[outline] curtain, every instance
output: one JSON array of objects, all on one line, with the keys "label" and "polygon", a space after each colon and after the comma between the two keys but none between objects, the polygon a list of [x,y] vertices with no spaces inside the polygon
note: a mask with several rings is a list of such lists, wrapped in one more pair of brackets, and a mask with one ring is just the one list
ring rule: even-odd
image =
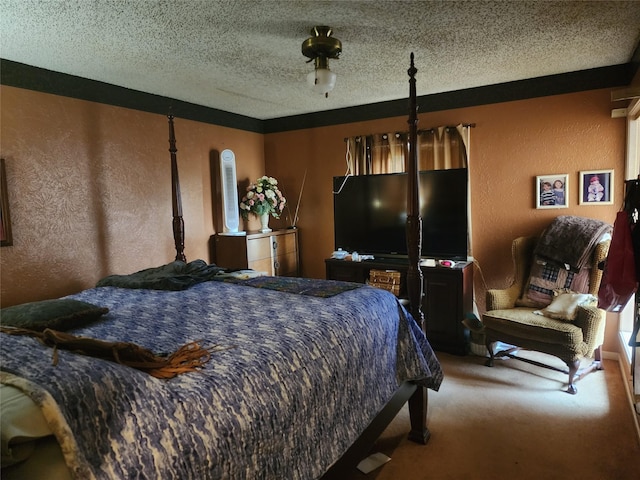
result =
[{"label": "curtain", "polygon": [[345,139],[347,151],[347,173],[353,175],[363,175],[405,172],[405,164],[407,133],[384,133],[364,136],[356,136]]},{"label": "curtain", "polygon": [[[346,139],[347,151],[352,157],[352,169],[350,173],[354,175],[361,175],[405,172],[406,168],[405,164],[408,136],[407,132],[399,133],[395,132],[352,137]],[[454,127],[444,126],[418,132],[418,171],[440,169],[463,168],[469,168],[469,134],[471,126],[465,125],[459,125]]]},{"label": "curtain", "polygon": [[350,137],[346,139],[347,175],[362,175],[370,173],[370,158],[367,137],[363,136],[358,136],[354,137]]},{"label": "curtain", "polygon": [[418,171],[459,168],[468,168],[468,159],[467,150],[463,136],[466,130],[470,128],[460,125],[456,127],[439,127],[424,131],[418,132]]},{"label": "curtain", "polygon": [[[360,175],[405,172],[406,167],[408,132],[401,133],[386,133],[352,137],[345,139],[347,144],[347,158],[352,157],[351,165],[348,159],[348,173],[355,175]],[[459,125],[455,126],[441,126],[418,132],[417,142],[418,160],[418,171],[429,170],[463,168],[467,168],[469,179],[472,178],[469,159],[470,143],[470,130],[474,125]],[[467,217],[468,221],[468,255],[472,256],[471,193],[469,180],[467,185],[468,191]]]}]

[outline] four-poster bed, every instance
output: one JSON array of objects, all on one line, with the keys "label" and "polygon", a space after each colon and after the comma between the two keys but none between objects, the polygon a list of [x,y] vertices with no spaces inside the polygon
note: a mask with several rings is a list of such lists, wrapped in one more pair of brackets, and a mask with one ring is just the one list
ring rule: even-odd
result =
[{"label": "four-poster bed", "polygon": [[[169,357],[191,341],[210,352],[209,359],[194,370],[168,379],[155,378],[144,371],[57,345],[41,344],[32,335],[3,334],[1,383],[3,399],[10,393],[29,404],[29,416],[39,411],[43,435],[7,437],[15,425],[3,429],[3,466],[3,478],[16,478],[44,470],[20,470],[31,461],[37,462],[37,444],[56,445],[61,478],[337,478],[367,455],[370,446],[408,400],[412,441],[427,443],[427,388],[437,390],[442,380],[441,368],[422,330],[422,275],[419,267],[420,229],[415,141],[417,123],[414,56],[410,66],[410,185],[407,228],[411,264],[407,279],[410,303],[410,315],[390,292],[369,286],[325,280],[276,277],[255,277],[242,272],[226,272],[200,261],[186,263],[173,119],[169,116],[173,206],[173,228],[177,255],[174,263],[128,275],[113,275],[100,281],[97,287],[64,298],[100,306],[103,317],[76,324],[70,333],[78,337],[129,343]],[[51,457],[45,457],[45,470],[53,478]],[[21,458],[27,440],[30,457]],[[53,346],[58,365],[51,364]],[[3,318],[3,332],[10,332]]]},{"label": "four-poster bed", "polygon": [[176,252],[175,260],[178,261],[186,262],[186,258],[184,252],[184,239],[185,235],[184,228],[184,223],[182,215],[182,204],[176,153],[177,152],[174,125],[173,120],[174,118],[172,114],[168,115],[169,127],[169,137],[171,164],[172,203],[173,221],[172,226]]}]

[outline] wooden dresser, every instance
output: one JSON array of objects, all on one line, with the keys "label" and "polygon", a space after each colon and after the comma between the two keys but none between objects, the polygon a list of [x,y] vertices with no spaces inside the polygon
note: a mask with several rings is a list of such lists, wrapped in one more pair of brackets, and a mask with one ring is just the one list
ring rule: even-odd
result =
[{"label": "wooden dresser", "polygon": [[[461,322],[467,313],[473,313],[473,264],[469,262],[458,262],[453,268],[421,266],[423,277],[423,291],[422,310],[425,317],[425,327],[427,338],[434,349],[458,355],[466,355],[470,349],[469,332]],[[364,283],[368,283],[371,269],[400,271],[401,275],[399,293],[399,298],[406,298],[406,274],[408,267],[408,259],[390,260],[371,260],[355,262],[330,258],[325,260],[327,279]]]},{"label": "wooden dresser", "polygon": [[238,236],[224,235],[219,234],[212,236],[214,258],[213,262],[218,266],[229,269],[250,269],[265,272],[269,275],[280,276],[299,276],[299,258],[297,229],[283,229],[266,233],[256,232],[247,232],[247,235]]}]

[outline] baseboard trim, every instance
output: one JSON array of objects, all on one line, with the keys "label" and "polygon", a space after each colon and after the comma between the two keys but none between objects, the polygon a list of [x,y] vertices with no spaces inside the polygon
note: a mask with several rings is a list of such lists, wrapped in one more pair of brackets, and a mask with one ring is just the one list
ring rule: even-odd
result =
[{"label": "baseboard trim", "polygon": [[633,420],[636,432],[636,437],[640,446],[640,414],[637,413],[635,407],[635,400],[633,392],[633,381],[630,374],[631,370],[630,364],[625,354],[622,355],[616,352],[603,352],[603,358],[617,361],[620,371],[627,396],[628,403]]}]

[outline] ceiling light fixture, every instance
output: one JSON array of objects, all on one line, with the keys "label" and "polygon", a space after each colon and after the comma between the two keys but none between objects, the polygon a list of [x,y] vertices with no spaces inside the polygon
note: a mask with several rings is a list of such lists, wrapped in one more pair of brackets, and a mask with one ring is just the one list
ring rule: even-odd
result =
[{"label": "ceiling light fixture", "polygon": [[337,75],[329,70],[329,59],[339,59],[342,49],[341,43],[338,39],[331,37],[332,33],[332,28],[327,26],[315,26],[310,32],[312,36],[302,43],[302,53],[310,59],[307,63],[314,61],[315,69],[307,75],[307,79],[308,83],[313,86],[314,91],[323,94],[328,98],[328,92],[332,91],[335,85]]}]

